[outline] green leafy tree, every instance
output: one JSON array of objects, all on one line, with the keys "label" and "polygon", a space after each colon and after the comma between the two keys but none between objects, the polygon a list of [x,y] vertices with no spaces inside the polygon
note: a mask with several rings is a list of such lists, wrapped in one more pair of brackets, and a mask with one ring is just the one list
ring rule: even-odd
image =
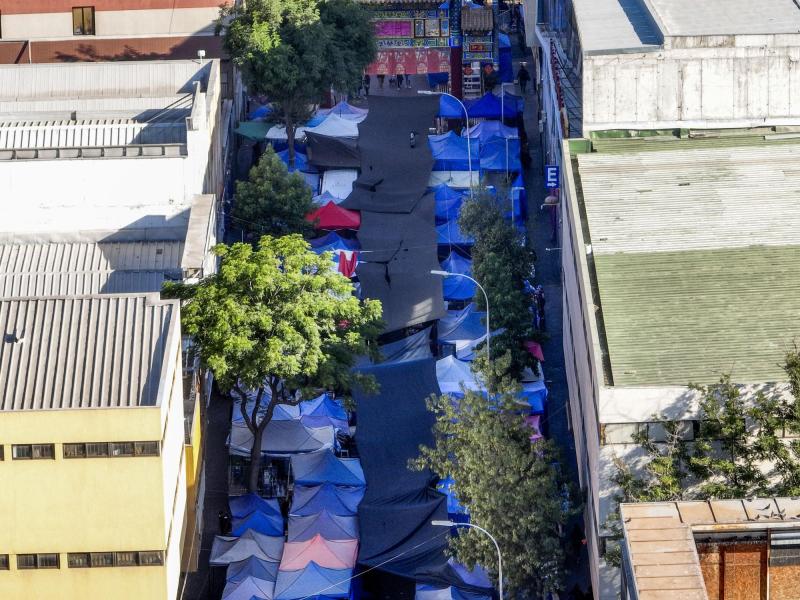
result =
[{"label": "green leafy tree", "polygon": [[290,164],[294,164],[294,135],[297,124],[309,118],[311,109],[333,86],[345,91],[357,88],[364,68],[375,59],[377,49],[368,13],[352,0],[250,0],[222,6],[218,28],[225,30],[224,47],[240,70],[250,93],[266,95],[276,109],[276,113],[285,127],[288,140]]},{"label": "green leafy tree", "polygon": [[[528,340],[541,339],[541,335],[534,329],[532,297],[526,292],[525,281],[531,278],[536,258],[535,252],[511,223],[506,220],[496,198],[485,191],[476,193],[474,199],[468,200],[462,205],[459,223],[463,231],[475,239],[472,251],[473,276],[486,289],[491,311],[491,329],[506,329],[503,333],[493,337],[491,341],[493,364],[496,358],[508,353],[509,359],[506,371],[499,371],[497,364],[490,365],[485,356],[478,360],[478,367],[490,384],[498,377],[509,376],[518,380],[525,367],[536,368],[536,360],[525,349],[523,343]],[[484,307],[485,301],[481,293],[476,293],[477,306]]]},{"label": "green leafy tree", "polygon": [[259,237],[266,234],[276,236],[310,231],[313,225],[304,218],[313,209],[312,192],[298,173],[289,173],[287,167],[271,148],[267,149],[258,162],[251,170],[247,181],[237,181],[236,186],[235,201],[231,215],[244,232],[251,236]]},{"label": "green leafy tree", "polygon": [[[538,598],[562,588],[564,569],[564,552],[560,537],[561,529],[573,512],[568,506],[567,486],[558,467],[559,456],[556,446],[549,440],[530,441],[532,430],[525,422],[514,394],[487,395],[469,391],[457,403],[449,396],[431,397],[428,408],[435,414],[435,446],[421,448],[419,458],[412,462],[412,467],[420,470],[429,468],[441,478],[452,476],[454,483],[453,490],[460,503],[468,508],[471,521],[492,533],[500,546],[504,562],[504,584],[514,598]],[[468,530],[451,539],[451,549],[457,559],[471,568],[477,563],[488,568],[496,580],[496,549],[487,536]]]},{"label": "green leafy tree", "polygon": [[[380,303],[372,300],[361,302],[354,296],[351,282],[331,269],[331,254],[315,255],[299,234],[278,238],[264,236],[255,250],[250,244],[219,245],[214,250],[221,259],[219,272],[190,287],[172,286],[166,294],[186,299],[182,314],[182,330],[193,337],[203,365],[212,370],[221,389],[239,398],[242,417],[253,435],[248,485],[251,492],[257,489],[263,433],[278,404],[298,404],[302,398],[325,389],[346,393],[354,383],[365,385],[351,369],[356,355],[375,352],[375,341],[382,328]],[[248,394],[254,395],[254,401],[248,410]]]}]

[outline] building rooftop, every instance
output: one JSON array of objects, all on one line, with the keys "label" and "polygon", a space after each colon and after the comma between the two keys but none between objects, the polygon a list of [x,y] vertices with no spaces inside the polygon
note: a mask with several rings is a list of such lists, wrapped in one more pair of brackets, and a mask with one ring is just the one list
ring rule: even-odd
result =
[{"label": "building rooftop", "polygon": [[185,243],[176,241],[147,241],[143,242],[78,242],[0,243],[0,298],[159,292],[165,280],[182,280],[181,262]]},{"label": "building rooftop", "polygon": [[[744,551],[750,553],[746,564],[752,565],[753,553],[758,557],[759,544],[766,547],[766,538],[747,538],[742,534],[772,532],[768,540],[775,556],[788,541],[796,547],[800,530],[800,498],[755,498],[749,499],[620,504],[620,513],[624,532],[623,561],[628,586],[634,590],[637,600],[662,600],[670,598],[697,600],[737,597],[736,588],[740,593],[745,580],[733,581],[733,596],[726,595],[727,587],[719,591],[720,566],[731,568],[745,563],[736,561],[736,552],[742,550],[741,542],[746,539],[751,546]],[[767,571],[784,565],[771,561],[754,570],[756,579]],[[712,564],[719,560],[720,546],[727,545],[729,554],[722,559],[731,565]],[[704,540],[718,542],[707,547],[697,544]],[[709,585],[713,586],[712,594],[706,593]],[[777,593],[775,597],[790,597]],[[733,537],[725,534],[739,534]]]},{"label": "building rooftop", "polygon": [[[722,373],[730,373],[735,381],[749,383],[784,381],[782,360],[800,334],[800,216],[796,206],[800,184],[800,140],[782,140],[774,145],[763,139],[760,146],[679,149],[672,141],[664,141],[665,150],[578,154],[576,161],[595,276],[612,385],[686,385],[690,383],[714,383]],[[639,140],[630,140],[634,149]]]},{"label": "building rooftop", "polygon": [[0,301],[0,326],[3,337],[0,341],[0,410],[7,411],[154,406],[158,405],[165,354],[169,336],[179,335],[179,305],[177,300],[162,301],[155,295],[121,295],[42,298],[25,298]]},{"label": "building rooftop", "polygon": [[651,6],[667,36],[743,35],[784,34],[800,34],[800,6],[793,0],[765,0],[755,3],[750,0],[705,0],[701,2],[694,0],[646,0]]},{"label": "building rooftop", "polygon": [[651,50],[661,46],[663,39],[659,29],[642,0],[573,0],[574,9],[583,52],[587,54],[607,54]]}]

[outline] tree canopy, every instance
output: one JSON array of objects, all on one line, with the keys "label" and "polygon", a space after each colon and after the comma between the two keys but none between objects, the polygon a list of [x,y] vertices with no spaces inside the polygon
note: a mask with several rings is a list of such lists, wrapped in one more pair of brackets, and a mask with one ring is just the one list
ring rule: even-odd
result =
[{"label": "tree canopy", "polygon": [[[531,442],[532,430],[520,413],[520,407],[513,393],[490,395],[468,391],[463,399],[455,400],[449,396],[433,397],[428,403],[435,416],[435,446],[421,448],[421,455],[412,465],[418,469],[429,468],[441,478],[452,477],[454,481],[452,489],[461,504],[469,509],[471,522],[486,529],[497,539],[504,561],[504,582],[512,598],[538,598],[562,589],[564,569],[564,553],[559,531],[570,516],[567,485],[558,466],[558,451],[553,442],[545,439]],[[467,529],[451,540],[451,549],[458,560],[471,568],[477,563],[490,570],[496,579],[497,553],[491,541],[482,534]]]},{"label": "tree canopy", "polygon": [[310,106],[319,102],[332,86],[344,92],[357,89],[364,68],[375,59],[377,49],[369,16],[363,8],[351,0],[250,0],[221,7],[220,27],[225,29],[224,47],[240,70],[250,93],[266,95],[276,108],[276,112],[286,127],[289,145],[290,163],[294,161],[294,133],[296,125],[310,117]]},{"label": "tree canopy", "polygon": [[298,173],[289,173],[285,164],[269,146],[257,164],[250,170],[248,181],[237,181],[234,203],[231,215],[237,224],[245,233],[258,239],[262,235],[280,236],[295,233],[303,233],[312,229],[312,225],[304,217],[313,209],[312,192]]},{"label": "tree canopy", "polygon": [[[256,487],[262,435],[278,403],[294,404],[325,388],[346,395],[357,376],[351,369],[358,354],[374,353],[375,341],[382,328],[380,303],[372,300],[361,302],[353,295],[352,282],[331,269],[331,254],[314,254],[300,235],[278,237],[262,236],[257,248],[243,243],[216,246],[215,252],[221,259],[219,271],[191,287],[171,286],[165,293],[186,299],[182,312],[183,332],[192,336],[203,365],[212,370],[222,391],[235,394],[239,399],[243,418],[255,436],[251,461],[251,490]],[[247,393],[255,394],[255,403],[247,407]]]},{"label": "tree canopy", "polygon": [[[484,357],[478,361],[479,368],[487,377],[487,384],[496,376],[509,376],[518,381],[525,367],[536,367],[536,361],[524,347],[524,341],[541,338],[534,328],[534,315],[533,298],[526,290],[525,282],[532,278],[536,256],[534,251],[519,232],[505,218],[494,196],[485,191],[480,191],[462,205],[459,222],[463,231],[475,240],[472,252],[473,276],[486,290],[490,306],[491,329],[505,329],[504,333],[492,337],[491,344],[494,364],[490,366]],[[499,363],[496,359],[507,353],[509,358],[503,371],[498,370]],[[486,302],[479,292],[476,296],[477,305],[482,307]]]}]

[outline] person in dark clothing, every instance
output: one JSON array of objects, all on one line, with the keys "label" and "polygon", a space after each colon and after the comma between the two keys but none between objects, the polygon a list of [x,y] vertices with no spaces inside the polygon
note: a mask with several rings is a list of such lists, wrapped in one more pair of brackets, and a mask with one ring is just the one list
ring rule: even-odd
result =
[{"label": "person in dark clothing", "polygon": [[371,81],[370,75],[365,73],[363,79],[363,87],[365,92],[365,96],[369,97],[369,92]]},{"label": "person in dark clothing", "polygon": [[529,73],[526,68],[524,64],[522,64],[519,69],[517,76],[518,81],[521,92],[523,95],[525,94],[527,85],[531,78]]},{"label": "person in dark clothing", "polygon": [[378,77],[379,87],[381,89],[383,89],[384,86],[385,76],[384,74],[380,74],[376,77]]},{"label": "person in dark clothing", "polygon": [[399,72],[396,76],[397,90],[402,89],[403,85],[404,76],[400,73]]}]

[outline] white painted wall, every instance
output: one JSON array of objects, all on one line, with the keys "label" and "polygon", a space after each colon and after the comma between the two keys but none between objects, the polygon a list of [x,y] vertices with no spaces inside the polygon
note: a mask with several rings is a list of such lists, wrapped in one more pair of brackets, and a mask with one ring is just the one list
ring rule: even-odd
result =
[{"label": "white painted wall", "polygon": [[767,46],[681,47],[646,53],[585,56],[583,64],[583,124],[585,137],[591,131],[612,129],[705,128],[800,124],[800,37],[792,38],[794,46],[774,47]]},{"label": "white painted wall", "polygon": [[185,229],[192,196],[199,188],[197,181],[200,165],[186,157],[128,158],[37,160],[0,160],[0,231],[21,233],[81,231],[106,231],[131,227],[144,228],[157,228],[181,226]]},{"label": "white painted wall", "polygon": [[219,7],[202,7],[198,8],[129,10],[111,11],[95,11],[95,36],[74,36],[72,28],[72,13],[68,12],[2,15],[3,38],[14,40],[38,40],[70,38],[91,40],[96,38],[111,37],[162,36],[199,34],[212,36],[214,29],[214,22],[219,16]]}]

